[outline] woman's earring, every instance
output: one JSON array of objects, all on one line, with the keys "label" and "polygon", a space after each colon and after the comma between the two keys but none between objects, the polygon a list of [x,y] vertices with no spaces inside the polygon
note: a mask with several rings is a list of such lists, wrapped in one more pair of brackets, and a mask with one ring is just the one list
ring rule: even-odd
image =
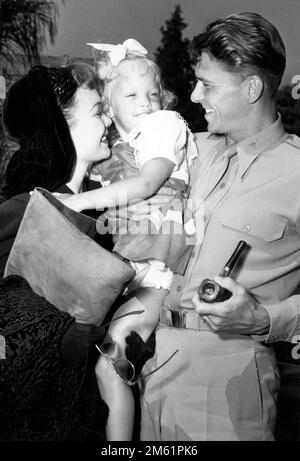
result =
[{"label": "woman's earring", "polygon": [[109,118],[110,117],[113,121],[115,117],[113,111],[111,107],[109,107],[108,114]]}]

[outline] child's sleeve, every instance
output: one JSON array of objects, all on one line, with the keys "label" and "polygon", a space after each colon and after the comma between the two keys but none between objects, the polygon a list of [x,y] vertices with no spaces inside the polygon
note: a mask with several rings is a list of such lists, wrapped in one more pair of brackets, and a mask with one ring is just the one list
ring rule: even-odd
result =
[{"label": "child's sleeve", "polygon": [[148,161],[160,157],[168,159],[174,163],[174,168],[178,167],[182,160],[181,158],[182,150],[186,143],[187,135],[185,122],[176,112],[172,111],[161,110],[153,113],[144,118],[139,126],[133,134],[135,136],[132,141],[132,145],[136,150],[138,164],[140,168]]}]

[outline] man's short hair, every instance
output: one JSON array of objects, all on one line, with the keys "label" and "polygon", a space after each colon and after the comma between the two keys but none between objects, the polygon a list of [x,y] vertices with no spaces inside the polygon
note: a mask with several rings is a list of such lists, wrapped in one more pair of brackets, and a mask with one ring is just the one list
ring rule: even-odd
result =
[{"label": "man's short hair", "polygon": [[240,13],[231,15],[225,18],[214,21],[207,25],[204,31],[194,39],[194,48],[198,55],[205,52],[224,64],[228,71],[239,74],[245,77],[254,73],[260,76],[264,82],[271,96],[274,96],[280,84],[285,69],[286,61],[285,47],[281,37],[274,25],[257,13]]}]

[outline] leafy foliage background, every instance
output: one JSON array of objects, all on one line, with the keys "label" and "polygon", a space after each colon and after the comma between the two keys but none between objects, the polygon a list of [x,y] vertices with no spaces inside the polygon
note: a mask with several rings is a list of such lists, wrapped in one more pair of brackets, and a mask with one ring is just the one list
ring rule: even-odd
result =
[{"label": "leafy foliage background", "polygon": [[[6,77],[7,89],[14,80],[24,73],[33,65],[41,62],[41,51],[45,42],[47,32],[51,41],[54,42],[57,30],[56,23],[58,16],[57,6],[53,1],[45,0],[32,1],[28,0],[0,0],[0,73]],[[194,71],[195,55],[192,51],[197,39],[197,35],[191,40],[182,36],[187,25],[183,17],[181,7],[178,3],[170,17],[161,28],[161,42],[155,53],[155,58],[162,71],[163,80],[168,88],[176,94],[178,102],[175,108],[185,119],[193,132],[205,131],[207,126],[202,105],[192,103],[190,99],[195,83]],[[300,137],[300,90],[298,98],[292,98],[293,85],[287,85],[279,89],[277,97],[277,107],[282,116],[283,123],[287,132],[296,134]],[[16,145],[6,137],[1,122],[0,127],[0,188],[2,183],[5,167],[12,153],[16,149]],[[3,101],[0,100],[0,110],[2,114]]]}]

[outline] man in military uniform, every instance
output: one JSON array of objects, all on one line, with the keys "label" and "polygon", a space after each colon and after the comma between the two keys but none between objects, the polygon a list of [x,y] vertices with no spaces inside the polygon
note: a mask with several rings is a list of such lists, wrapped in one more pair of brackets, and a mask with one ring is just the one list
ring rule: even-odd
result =
[{"label": "man in military uniform", "polygon": [[[273,440],[279,379],[275,355],[270,343],[282,340],[291,340],[300,328],[300,298],[292,295],[300,280],[300,142],[297,137],[286,134],[275,105],[275,96],[285,68],[285,50],[281,37],[274,26],[258,14],[241,13],[210,23],[198,38],[199,57],[196,67],[197,83],[190,99],[204,107],[209,132],[196,135],[199,155],[191,170],[191,200],[204,201],[204,215],[202,205],[195,213],[196,228],[203,233],[203,241],[195,247],[184,278],[176,277],[161,313],[161,321],[156,332],[156,353],[146,366],[148,372],[165,360],[176,349],[180,350],[161,370],[146,379],[142,397],[141,440]],[[213,278],[233,294],[229,300],[212,304],[200,302],[197,292],[200,282],[205,278]],[[217,276],[240,240],[247,241],[247,250],[230,277],[224,278]]]}]

